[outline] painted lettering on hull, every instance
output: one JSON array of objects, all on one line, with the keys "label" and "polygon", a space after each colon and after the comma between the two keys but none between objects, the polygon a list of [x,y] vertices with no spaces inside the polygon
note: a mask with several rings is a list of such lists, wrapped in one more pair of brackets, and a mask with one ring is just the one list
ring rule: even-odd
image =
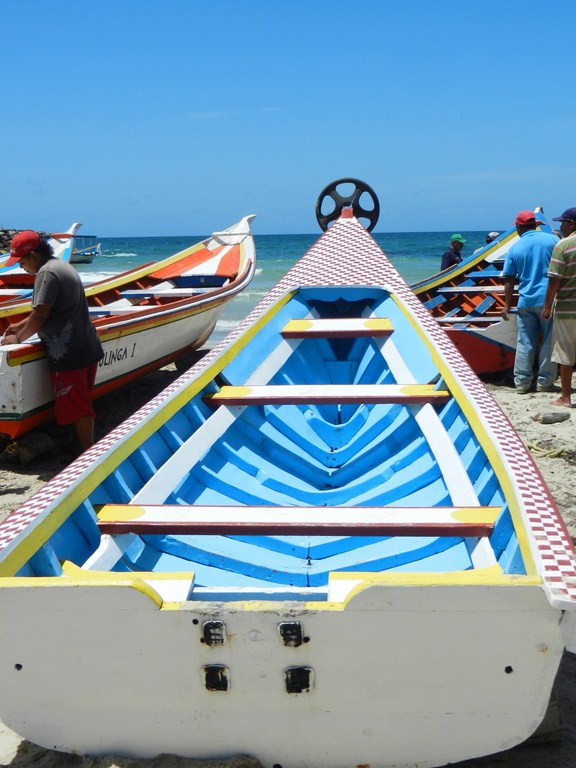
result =
[{"label": "painted lettering on hull", "polygon": [[99,366],[100,368],[112,365],[134,357],[136,347],[136,343],[134,343],[130,346],[125,346],[112,350],[106,350],[103,358],[99,362]]}]

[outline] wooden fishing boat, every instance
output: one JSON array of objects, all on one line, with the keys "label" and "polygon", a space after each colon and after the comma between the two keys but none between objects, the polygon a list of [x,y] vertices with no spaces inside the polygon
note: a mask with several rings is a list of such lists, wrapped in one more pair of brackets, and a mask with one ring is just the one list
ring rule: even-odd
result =
[{"label": "wooden fishing boat", "polygon": [[575,647],[576,565],[571,540],[533,461],[503,413],[358,220],[350,206],[237,328],[176,382],[62,472],[0,525],[0,718],[13,730],[42,746],[97,755],[111,754],[145,758],[167,752],[199,758],[249,754],[268,767],[437,766],[508,748],[528,737],[542,720],[565,644]]},{"label": "wooden fishing boat", "polygon": [[[225,306],[251,282],[255,268],[254,244],[250,226],[251,217],[245,217],[234,226],[172,256],[86,286],[85,290],[91,315],[104,349],[104,356],[98,367],[94,395],[99,397],[150,371],[183,357],[202,346],[210,336]],[[44,348],[37,336],[22,344],[0,346],[0,432],[14,438],[53,418],[53,400]],[[15,303],[0,304],[0,334],[12,323],[30,312],[29,300],[21,299]]]},{"label": "wooden fishing boat", "polygon": [[71,256],[71,263],[75,264],[82,263],[82,264],[91,263],[95,257],[101,254],[101,244],[95,235],[83,235],[81,236],[77,236],[74,249]]},{"label": "wooden fishing boat", "polygon": [[[463,356],[477,374],[495,373],[512,368],[514,364],[517,335],[517,321],[515,313],[510,314],[507,320],[502,319],[500,312],[505,305],[504,292],[504,281],[501,276],[505,255],[518,236],[515,228],[511,228],[486,246],[472,254],[451,268],[411,285],[413,290],[437,321],[446,331]],[[545,219],[542,208],[536,207],[537,218],[543,222],[539,228],[547,232],[554,231]]]}]

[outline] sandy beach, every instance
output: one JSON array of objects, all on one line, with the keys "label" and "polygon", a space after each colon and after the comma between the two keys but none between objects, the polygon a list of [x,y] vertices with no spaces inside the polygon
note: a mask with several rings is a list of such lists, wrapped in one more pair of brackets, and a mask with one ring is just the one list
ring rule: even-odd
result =
[{"label": "sandy beach", "polygon": [[[517,395],[507,379],[494,383],[488,383],[487,387],[506,414],[531,452],[557,503],[572,537],[576,537],[576,495],[574,491],[576,456],[576,410],[564,421],[546,423],[540,420],[543,414],[567,411],[548,405],[555,396],[548,393]],[[551,709],[548,727],[543,729],[541,737],[504,753],[456,764],[462,768],[477,768],[491,766],[502,768],[576,768],[576,655],[565,654],[556,684],[556,700]],[[20,738],[0,723],[0,765],[15,768],[118,768],[185,768],[205,766],[236,768],[252,768],[258,765],[253,759],[241,757],[223,761],[198,761],[166,755],[150,760],[132,760],[113,757],[95,758],[67,755],[40,748]],[[46,455],[25,465],[0,463],[0,519],[2,519],[65,466],[69,459],[61,455]],[[149,400],[177,377],[175,366],[168,366],[97,402],[97,438],[101,437]]]}]

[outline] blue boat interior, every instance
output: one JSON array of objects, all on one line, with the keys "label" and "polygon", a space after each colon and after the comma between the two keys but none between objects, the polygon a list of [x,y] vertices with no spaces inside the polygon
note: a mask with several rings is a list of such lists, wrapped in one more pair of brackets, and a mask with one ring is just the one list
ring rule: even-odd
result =
[{"label": "blue boat interior", "polygon": [[[202,598],[203,589],[222,590],[219,598],[241,588],[256,596],[264,590],[283,597],[314,589],[318,600],[325,596],[330,572],[454,572],[486,566],[486,557],[477,554],[487,549],[504,574],[524,574],[525,568],[505,495],[496,472],[455,396],[439,403],[381,402],[330,402],[276,403],[214,408],[205,398],[225,386],[264,385],[391,385],[411,383],[430,385],[437,391],[449,388],[429,347],[396,299],[382,288],[299,288],[290,300],[280,304],[246,345],[216,365],[217,374],[202,390],[183,400],[182,406],[111,471],[18,573],[23,576],[59,576],[66,561],[82,567],[105,541],[98,528],[98,510],[105,505],[153,504],[288,507],[355,507],[361,520],[363,507],[437,508],[463,505],[458,478],[450,484],[441,460],[443,451],[458,454],[461,473],[477,506],[501,508],[487,541],[460,535],[431,536],[425,534],[390,536],[356,535],[192,535],[148,533],[121,537],[117,543],[119,555],[110,568],[116,572],[194,572],[194,586],[188,599]],[[300,339],[284,339],[282,329],[293,319],[361,318],[388,318],[393,328],[388,338],[307,336]]]}]

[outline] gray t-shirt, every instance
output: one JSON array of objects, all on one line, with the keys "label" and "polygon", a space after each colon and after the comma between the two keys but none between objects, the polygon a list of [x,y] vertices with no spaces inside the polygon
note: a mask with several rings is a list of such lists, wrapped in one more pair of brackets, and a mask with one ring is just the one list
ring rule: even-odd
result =
[{"label": "gray t-shirt", "polygon": [[79,275],[71,265],[56,258],[50,258],[40,269],[35,277],[32,306],[51,305],[51,310],[48,319],[38,334],[45,344],[50,369],[58,371],[83,368],[98,362],[103,356],[103,350],[95,329],[90,320],[84,289]]}]

